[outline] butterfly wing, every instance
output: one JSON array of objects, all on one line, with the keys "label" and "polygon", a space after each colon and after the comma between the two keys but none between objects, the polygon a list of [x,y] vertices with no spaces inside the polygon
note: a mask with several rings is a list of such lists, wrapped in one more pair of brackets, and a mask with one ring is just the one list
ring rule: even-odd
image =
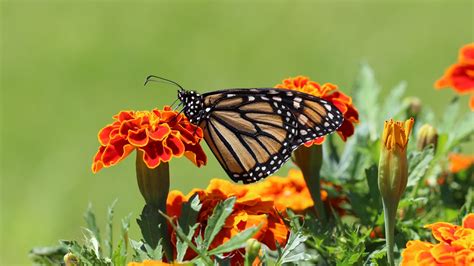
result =
[{"label": "butterfly wing", "polygon": [[335,131],[342,123],[342,114],[330,103],[314,96],[296,91],[277,89],[232,89],[204,94],[204,109],[200,126],[204,131],[204,137],[210,148],[229,176],[236,182],[250,183],[255,182],[275,172],[290,158],[292,151],[305,142]]}]

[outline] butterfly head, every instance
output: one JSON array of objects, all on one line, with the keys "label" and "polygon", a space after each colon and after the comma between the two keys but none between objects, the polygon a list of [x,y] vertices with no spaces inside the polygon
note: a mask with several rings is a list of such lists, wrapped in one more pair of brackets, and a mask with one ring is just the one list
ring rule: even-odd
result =
[{"label": "butterfly head", "polygon": [[204,103],[203,104],[203,99],[202,95],[201,95],[195,91],[179,90],[178,93],[178,98],[184,106],[184,113],[191,123],[196,123],[198,122],[202,112]]}]

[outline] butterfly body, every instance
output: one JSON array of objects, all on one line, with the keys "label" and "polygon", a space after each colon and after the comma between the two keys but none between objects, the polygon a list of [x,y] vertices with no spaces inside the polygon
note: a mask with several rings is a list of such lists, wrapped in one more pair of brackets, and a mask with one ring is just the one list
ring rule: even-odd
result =
[{"label": "butterfly body", "polygon": [[306,142],[333,132],[343,123],[343,117],[340,111],[331,103],[323,99],[302,92],[282,89],[268,88],[260,88],[256,89],[229,89],[200,94],[194,91],[178,90],[178,98],[184,106],[183,112],[192,123],[200,126],[203,130],[206,142],[230,178],[236,182],[250,183],[255,182],[275,172],[290,158],[292,152],[302,144]]}]

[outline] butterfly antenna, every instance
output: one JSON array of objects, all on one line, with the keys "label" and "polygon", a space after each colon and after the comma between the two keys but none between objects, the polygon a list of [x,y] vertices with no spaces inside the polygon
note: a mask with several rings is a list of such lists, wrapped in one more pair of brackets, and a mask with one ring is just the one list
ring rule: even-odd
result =
[{"label": "butterfly antenna", "polygon": [[[181,89],[179,90],[184,90],[184,89],[181,85],[174,81],[161,77],[153,75],[149,75],[146,79],[144,85],[148,85],[146,84],[151,81],[157,82],[161,82],[159,80],[166,81],[167,82],[175,85]],[[153,80],[155,79],[159,79],[157,80]]]}]

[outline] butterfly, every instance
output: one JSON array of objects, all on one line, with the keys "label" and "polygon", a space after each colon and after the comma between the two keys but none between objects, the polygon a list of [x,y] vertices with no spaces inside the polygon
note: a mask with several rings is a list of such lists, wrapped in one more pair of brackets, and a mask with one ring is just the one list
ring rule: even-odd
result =
[{"label": "butterfly", "polygon": [[156,76],[148,76],[147,83],[152,77],[172,83],[179,87],[178,94],[178,99],[183,107],[182,111],[192,124],[198,125],[203,131],[205,141],[225,171],[234,182],[253,183],[274,173],[290,158],[293,151],[306,142],[333,132],[339,128],[343,121],[343,115],[332,103],[312,95],[297,91],[272,88],[256,88],[246,89],[240,88],[221,90],[201,94],[191,90],[186,90],[176,82]]}]

